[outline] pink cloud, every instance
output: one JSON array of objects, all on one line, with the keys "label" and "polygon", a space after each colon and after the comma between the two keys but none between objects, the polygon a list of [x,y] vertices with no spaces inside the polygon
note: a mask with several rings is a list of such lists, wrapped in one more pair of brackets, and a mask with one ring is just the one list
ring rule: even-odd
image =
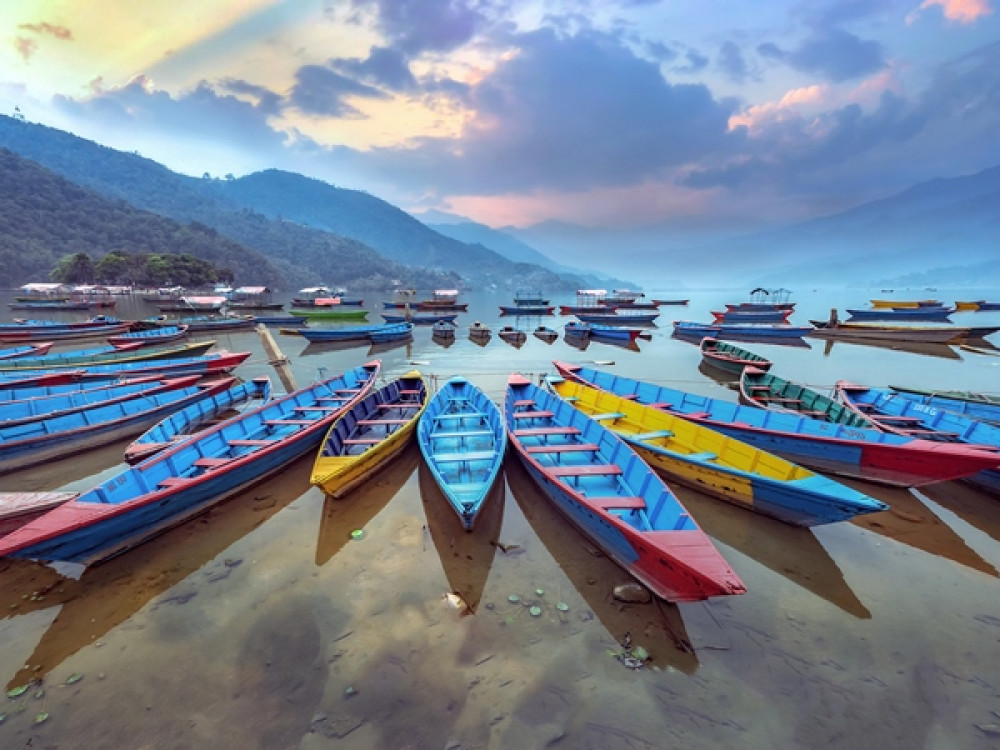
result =
[{"label": "pink cloud", "polygon": [[21,24],[19,28],[26,31],[30,31],[38,34],[51,36],[60,40],[72,40],[73,36],[71,30],[65,27],[52,24],[45,22],[34,24]]},{"label": "pink cloud", "polygon": [[16,37],[14,41],[14,46],[18,53],[27,63],[30,59],[38,49],[38,45],[36,41],[25,37]]},{"label": "pink cloud", "polygon": [[906,17],[908,23],[914,22],[919,12],[935,5],[941,6],[944,17],[950,21],[961,23],[972,23],[978,19],[991,13],[990,0],[923,0],[918,10]]}]

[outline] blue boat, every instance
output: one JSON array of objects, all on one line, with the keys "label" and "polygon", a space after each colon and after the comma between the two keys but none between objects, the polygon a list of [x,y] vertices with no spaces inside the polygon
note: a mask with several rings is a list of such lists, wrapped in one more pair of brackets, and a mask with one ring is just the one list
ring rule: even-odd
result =
[{"label": "blue boat", "polygon": [[109,337],[108,342],[114,346],[121,346],[133,343],[137,343],[143,346],[156,345],[181,339],[188,334],[188,325],[167,326],[138,330]]},{"label": "blue boat", "polygon": [[37,356],[47,354],[55,342],[41,342],[39,343],[18,346],[0,350],[0,360],[12,359],[16,359],[24,357]]},{"label": "blue boat", "polygon": [[199,373],[191,375],[169,378],[151,377],[105,383],[85,389],[68,389],[61,392],[0,402],[0,427],[6,427],[44,419],[50,419],[101,405],[109,405],[134,398],[140,395],[148,395],[193,385],[202,377]]},{"label": "blue boat", "polygon": [[194,357],[189,357],[94,365],[53,370],[52,368],[10,371],[0,370],[0,388],[10,388],[22,386],[33,386],[43,381],[51,381],[53,375],[63,374],[66,382],[85,380],[113,380],[119,378],[157,374],[165,376],[198,372],[208,374],[230,371],[250,357],[250,352],[229,352],[221,351]]},{"label": "blue boat", "polygon": [[191,436],[135,466],[125,470],[0,539],[0,556],[91,564],[122,553],[284,469],[291,462],[316,450],[330,424],[369,391],[381,368],[377,360],[303,388]]},{"label": "blue boat", "polygon": [[589,324],[577,321],[570,321],[565,324],[564,329],[566,336],[583,337],[589,337],[591,330],[591,328]]},{"label": "blue boat", "polygon": [[635,451],[619,437],[560,398],[516,374],[509,378],[503,411],[510,439],[524,467],[553,504],[606,554],[658,596],[669,601],[697,601],[717,596],[746,593],[743,583],[673,493]]},{"label": "blue boat", "polygon": [[210,424],[240,406],[256,400],[266,403],[271,397],[271,381],[264,376],[236,385],[229,389],[206,397],[170,415],[151,427],[125,448],[125,459],[127,463],[134,464],[149,457]]},{"label": "blue boat", "polygon": [[947,444],[890,434],[882,431],[822,421],[791,413],[771,411],[660,386],[580,365],[555,362],[556,369],[563,376],[696,422],[812,469],[892,486],[920,486],[939,481],[962,478],[983,470],[996,468],[996,457],[970,446]]},{"label": "blue boat", "polygon": [[139,434],[171,412],[185,407],[203,397],[230,387],[235,379],[229,378],[206,385],[194,385],[147,394],[136,394],[129,398],[107,403],[98,403],[87,408],[60,414],[50,418],[37,419],[8,426],[0,425],[0,475],[64,457]]},{"label": "blue boat", "polygon": [[398,323],[396,324],[388,324],[371,333],[370,339],[373,344],[376,344],[406,339],[412,336],[413,323]]},{"label": "blue boat", "polygon": [[496,404],[472,383],[461,377],[453,377],[447,381],[429,402],[417,426],[418,444],[432,475],[458,516],[466,530],[471,531],[487,496],[499,473],[506,446],[506,430],[503,418]]},{"label": "blue boat", "polygon": [[728,323],[702,324],[690,321],[673,321],[673,332],[675,336],[701,339],[707,336],[719,339],[749,339],[754,340],[767,339],[800,338],[814,330],[814,326],[794,326],[786,324],[750,324]]},{"label": "blue boat", "polygon": [[915,307],[856,309],[849,309],[845,310],[849,315],[848,321],[864,321],[868,320],[885,321],[901,321],[910,320],[950,322],[950,315],[956,308],[942,306],[920,305]]},{"label": "blue boat", "polygon": [[895,386],[889,385],[890,389],[901,397],[924,405],[942,409],[981,421],[1000,424],[1000,397],[969,392],[941,391],[928,391],[911,389],[901,386]]},{"label": "blue boat", "polygon": [[628,342],[634,342],[645,330],[641,328],[633,328],[622,326],[612,326],[595,323],[588,323],[590,335],[594,337],[610,339]]},{"label": "blue boat", "polygon": [[576,312],[576,317],[582,322],[606,325],[623,326],[648,325],[653,323],[659,316],[659,312],[627,312],[593,313]]},{"label": "blue boat", "polygon": [[378,341],[391,340],[383,336],[396,337],[407,334],[412,330],[412,325],[405,323],[395,323],[391,324],[377,324],[331,328],[311,328],[301,331],[301,335],[312,343],[356,341]]},{"label": "blue boat", "polygon": [[288,315],[266,316],[254,315],[252,319],[255,326],[259,324],[263,324],[267,326],[300,327],[305,327],[308,321],[307,318]]},{"label": "blue boat", "polygon": [[72,350],[35,356],[29,356],[0,361],[0,372],[16,372],[31,370],[90,367],[96,365],[114,365],[188,358],[201,355],[216,345],[214,339],[205,341],[185,343],[168,347],[147,349],[137,344],[122,348],[109,345],[105,347],[83,350]]},{"label": "blue boat", "polygon": [[432,325],[440,321],[454,322],[458,318],[458,313],[422,313],[403,315],[381,313],[381,317],[388,323],[404,323],[409,322],[415,325]]},{"label": "blue boat", "polygon": [[906,437],[918,437],[946,443],[958,443],[979,448],[993,457],[995,464],[993,469],[980,472],[965,479],[992,492],[1000,492],[1000,452],[1000,426],[968,418],[963,415],[915,402],[903,397],[891,390],[861,386],[839,380],[836,384],[837,399],[859,417],[870,421],[886,432]]}]

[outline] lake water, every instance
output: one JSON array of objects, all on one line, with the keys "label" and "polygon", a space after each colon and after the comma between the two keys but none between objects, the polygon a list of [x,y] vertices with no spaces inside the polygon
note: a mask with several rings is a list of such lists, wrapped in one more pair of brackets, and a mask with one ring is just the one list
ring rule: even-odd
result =
[{"label": "lake water", "polygon": [[[747,595],[694,604],[622,604],[610,592],[630,578],[556,514],[509,451],[503,480],[473,534],[462,532],[412,447],[365,486],[336,502],[308,485],[311,456],[210,512],[83,574],[23,561],[0,561],[0,675],[6,690],[41,680],[17,698],[0,698],[0,748],[544,748],[642,749],[681,748],[1000,748],[1000,500],[953,481],[913,491],[853,485],[891,505],[890,511],[811,530],[793,528],[684,489],[675,490],[748,587]],[[745,290],[684,291],[650,291],[657,298],[691,297],[687,307],[662,307],[658,326],[633,350],[594,341],[585,350],[532,337],[518,349],[496,337],[497,327],[510,321],[529,331],[541,321],[561,331],[567,317],[499,319],[497,305],[509,303],[509,294],[474,294],[451,347],[433,342],[430,328],[418,328],[411,343],[379,351],[309,345],[302,337],[275,335],[299,384],[379,357],[387,379],[416,367],[438,382],[459,373],[500,402],[509,373],[549,374],[553,359],[592,364],[626,375],[722,398],[736,399],[726,384],[701,371],[697,345],[671,337],[671,319],[710,321],[710,311],[747,297]],[[747,345],[775,361],[773,373],[826,390],[837,380],[1000,392],[1000,357],[943,346],[913,351],[805,339],[807,346]],[[3,491],[86,489],[123,468],[121,443],[0,478]],[[795,291],[794,324],[890,295],[877,289]],[[213,336],[220,347],[254,353],[237,375],[274,375],[255,332]],[[1000,290],[942,291],[897,290],[897,298],[1000,299]],[[644,669],[630,670],[615,658],[627,633],[652,656]],[[485,347],[468,340],[465,329],[475,318],[493,324],[495,334]],[[999,313],[958,313],[955,324],[1000,324]],[[155,313],[139,300],[123,299],[116,312],[123,318]],[[381,297],[365,299],[370,321],[380,321]]]}]

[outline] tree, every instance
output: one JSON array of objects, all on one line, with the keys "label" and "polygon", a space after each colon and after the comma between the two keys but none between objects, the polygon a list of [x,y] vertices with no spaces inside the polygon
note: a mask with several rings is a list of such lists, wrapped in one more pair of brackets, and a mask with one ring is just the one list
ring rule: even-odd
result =
[{"label": "tree", "polygon": [[95,267],[91,258],[87,253],[76,253],[76,254],[63,256],[58,262],[56,268],[49,274],[54,281],[67,284],[92,284],[96,277]]}]

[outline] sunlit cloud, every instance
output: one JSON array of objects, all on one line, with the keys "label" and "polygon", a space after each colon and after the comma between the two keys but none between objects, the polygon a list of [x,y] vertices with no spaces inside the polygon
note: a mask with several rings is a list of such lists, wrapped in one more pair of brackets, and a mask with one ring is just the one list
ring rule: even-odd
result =
[{"label": "sunlit cloud", "polygon": [[72,40],[73,36],[71,30],[64,26],[43,22],[42,23],[24,24],[20,24],[18,28],[25,31],[30,31],[37,34],[49,36],[61,40]]},{"label": "sunlit cloud", "polygon": [[941,6],[942,12],[945,18],[950,21],[966,24],[970,24],[991,13],[990,0],[923,0],[918,9],[907,16],[907,23],[914,23],[921,12],[933,6]]}]

